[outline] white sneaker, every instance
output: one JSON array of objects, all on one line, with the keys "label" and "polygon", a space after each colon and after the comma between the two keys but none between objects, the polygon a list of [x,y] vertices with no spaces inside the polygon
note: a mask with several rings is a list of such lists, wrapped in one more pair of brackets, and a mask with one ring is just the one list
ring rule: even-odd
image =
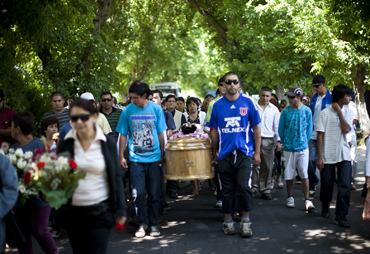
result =
[{"label": "white sneaker", "polygon": [[314,206],[312,201],[311,200],[307,200],[306,199],[305,204],[306,211],[309,211],[315,209],[315,206]]},{"label": "white sneaker", "polygon": [[142,226],[138,226],[140,227],[136,230],[135,235],[137,238],[142,238],[146,235],[146,231],[145,230],[147,229],[147,225],[140,225]]},{"label": "white sneaker", "polygon": [[217,203],[215,205],[216,208],[222,208],[222,200],[221,200],[217,201]]},{"label": "white sneaker", "polygon": [[253,223],[249,222],[251,221],[245,222],[244,221],[240,223],[241,235],[244,237],[248,237],[252,236],[252,231],[250,227],[250,225]]},{"label": "white sneaker", "polygon": [[275,189],[274,188],[274,179],[271,179],[271,182],[269,188],[271,190]]},{"label": "white sneaker", "polygon": [[151,229],[150,236],[155,237],[160,236],[160,232],[158,226],[151,226]]},{"label": "white sneaker", "polygon": [[280,189],[283,188],[283,183],[281,179],[278,179],[278,186]]},{"label": "white sneaker", "polygon": [[294,208],[295,206],[294,202],[294,198],[293,197],[289,197],[287,200],[286,207],[290,208]]},{"label": "white sneaker", "polygon": [[234,235],[235,233],[234,222],[224,222],[223,225],[223,232],[227,235]]}]

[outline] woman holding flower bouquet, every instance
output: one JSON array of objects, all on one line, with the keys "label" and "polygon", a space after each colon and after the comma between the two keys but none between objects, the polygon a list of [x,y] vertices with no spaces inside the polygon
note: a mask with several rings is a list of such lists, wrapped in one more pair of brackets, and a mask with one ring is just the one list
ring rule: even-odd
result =
[{"label": "woman holding flower bouquet", "polygon": [[117,222],[122,227],[126,220],[126,212],[125,195],[122,180],[122,172],[119,165],[115,141],[104,134],[100,127],[96,126],[94,123],[98,115],[97,109],[87,100],[81,99],[77,99],[70,107],[69,113],[73,129],[67,133],[64,139],[59,141],[57,149],[57,154],[69,153],[76,163],[79,170],[86,173],[86,177],[78,181],[78,186],[75,190],[69,203],[62,210],[62,225],[66,228],[74,254],[75,253],[106,253],[110,231]]},{"label": "woman holding flower bouquet", "polygon": [[[52,254],[59,253],[53,238],[48,228],[48,223],[51,209],[50,206],[39,197],[37,195],[29,195],[25,202],[21,204],[21,198],[17,202],[14,211],[19,221],[20,227],[27,241],[27,245],[18,247],[19,252],[20,254],[33,253],[32,247],[31,234],[33,234],[44,252],[48,254]],[[42,143],[40,139],[32,136],[32,133],[34,125],[34,119],[32,113],[23,112],[19,112],[14,115],[11,126],[11,132],[12,138],[16,139],[19,143],[13,144],[10,148],[16,150],[20,148],[17,152],[22,150],[25,155],[21,154],[20,157],[28,157],[28,154],[32,154],[36,148],[43,149]],[[22,167],[21,162],[16,165]]]}]

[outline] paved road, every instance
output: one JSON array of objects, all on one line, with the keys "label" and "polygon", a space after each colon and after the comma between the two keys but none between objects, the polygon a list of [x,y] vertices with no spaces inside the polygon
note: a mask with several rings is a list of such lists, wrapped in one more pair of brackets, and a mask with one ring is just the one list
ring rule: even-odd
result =
[{"label": "paved road", "polygon": [[[334,208],[335,202],[333,202],[330,210],[332,214],[330,218],[326,219],[321,217],[321,204],[319,200],[319,190],[313,200],[317,210],[309,214],[304,211],[303,197],[300,184],[294,184],[294,193],[296,204],[296,208],[286,208],[285,204],[287,195],[285,186],[282,190],[274,189],[273,194],[273,200],[268,201],[261,199],[258,194],[254,199],[254,209],[251,214],[253,237],[247,239],[240,236],[240,234],[229,236],[223,235],[220,209],[214,208],[215,198],[205,182],[201,185],[203,189],[198,196],[190,196],[192,188],[189,182],[180,184],[179,199],[167,201],[173,207],[169,214],[165,215],[161,224],[161,236],[156,238],[148,236],[139,240],[134,237],[135,229],[127,225],[124,232],[112,231],[109,244],[108,253],[184,253],[190,254],[205,253],[275,253],[316,253],[370,253],[370,221],[363,221],[361,216],[363,207],[364,199],[360,197],[364,176],[363,172],[364,164],[364,150],[362,146],[359,150],[359,168],[360,172],[357,176],[357,190],[352,192],[350,212],[348,220],[352,226],[347,230],[334,224]],[[68,240],[65,234],[56,241],[61,253],[72,253]],[[43,253],[34,240],[35,254]],[[13,253],[16,251],[7,249],[6,253]]]}]

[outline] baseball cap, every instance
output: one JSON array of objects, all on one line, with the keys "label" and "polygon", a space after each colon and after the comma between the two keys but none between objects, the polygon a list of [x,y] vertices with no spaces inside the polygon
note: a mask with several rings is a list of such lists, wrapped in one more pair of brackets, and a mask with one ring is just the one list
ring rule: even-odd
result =
[{"label": "baseball cap", "polygon": [[302,95],[303,97],[303,92],[301,88],[297,87],[293,87],[291,88],[290,88],[288,92],[285,93],[285,96],[293,96]]},{"label": "baseball cap", "polygon": [[87,100],[91,100],[95,101],[94,96],[93,97],[92,93],[88,92],[84,92],[86,93],[81,94],[80,98],[83,99]]}]

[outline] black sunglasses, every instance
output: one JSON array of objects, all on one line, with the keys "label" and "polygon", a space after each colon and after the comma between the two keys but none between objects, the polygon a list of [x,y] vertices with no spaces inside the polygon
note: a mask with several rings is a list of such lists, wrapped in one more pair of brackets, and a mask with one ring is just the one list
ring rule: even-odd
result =
[{"label": "black sunglasses", "polygon": [[80,115],[74,115],[70,116],[71,121],[74,123],[78,121],[78,119],[81,119],[82,122],[84,122],[88,120],[89,120],[89,118],[93,115],[91,114],[82,114]]},{"label": "black sunglasses", "polygon": [[109,102],[113,99],[110,98],[103,98],[102,101],[104,102],[108,101]]},{"label": "black sunglasses", "polygon": [[317,85],[313,85],[314,88],[317,88],[321,86],[323,84],[321,83]]},{"label": "black sunglasses", "polygon": [[0,102],[2,102],[3,98],[0,97]]},{"label": "black sunglasses", "polygon": [[290,99],[294,99],[297,98],[297,94],[296,96],[292,96],[288,95],[287,97]]},{"label": "black sunglasses", "polygon": [[239,83],[239,81],[237,80],[227,80],[224,82],[228,85],[231,85],[233,83],[236,85],[240,84]]}]

